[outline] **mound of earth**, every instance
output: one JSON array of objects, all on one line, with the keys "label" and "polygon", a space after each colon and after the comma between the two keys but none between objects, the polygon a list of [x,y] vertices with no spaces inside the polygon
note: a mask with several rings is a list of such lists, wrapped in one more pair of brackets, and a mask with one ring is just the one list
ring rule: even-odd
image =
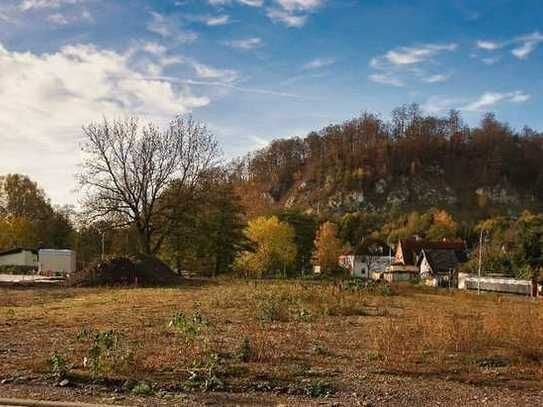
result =
[{"label": "mound of earth", "polygon": [[108,259],[82,271],[81,277],[77,283],[77,285],[91,286],[95,285],[100,286],[104,285],[157,286],[172,285],[180,282],[184,279],[172,271],[170,267],[155,257],[140,256],[136,257],[116,257]]}]

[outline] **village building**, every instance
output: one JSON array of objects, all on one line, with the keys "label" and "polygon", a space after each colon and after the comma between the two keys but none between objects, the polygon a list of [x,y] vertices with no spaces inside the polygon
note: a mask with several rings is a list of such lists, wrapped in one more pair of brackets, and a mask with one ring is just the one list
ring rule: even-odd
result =
[{"label": "village building", "polygon": [[39,250],[27,248],[14,248],[0,252],[0,274],[4,273],[11,274],[26,274],[32,272],[48,276],[63,276],[76,272],[76,251],[68,250],[41,249]]},{"label": "village building", "polygon": [[454,250],[440,249],[422,249],[417,265],[420,270],[420,279],[430,286],[435,287],[441,287],[446,286],[451,287],[456,284],[456,272],[460,263],[460,262]]},{"label": "village building", "polygon": [[76,252],[71,250],[64,250],[42,249],[39,252],[39,273],[43,275],[50,275],[48,276],[60,275],[64,276],[76,272]]},{"label": "village building", "polygon": [[352,277],[363,278],[369,279],[373,273],[379,273],[384,271],[391,262],[391,256],[375,255],[358,255],[351,251],[347,251],[339,257],[339,262],[340,266],[347,270]]},{"label": "village building", "polygon": [[33,249],[23,248],[13,248],[13,249],[2,251],[0,253],[0,266],[11,266],[34,267],[38,268],[38,251]]},{"label": "village building", "polygon": [[348,271],[352,277],[363,278],[370,279],[374,274],[384,272],[386,268],[392,263],[391,249],[384,242],[372,240],[365,242],[356,250],[350,249],[345,251],[339,258],[339,265]]},{"label": "village building", "polygon": [[429,241],[418,238],[400,240],[396,248],[394,259],[390,267],[387,268],[382,278],[388,281],[405,281],[422,280],[431,286],[449,286],[455,284],[455,274],[457,273],[459,265],[467,261],[466,247],[464,241],[454,240]]}]

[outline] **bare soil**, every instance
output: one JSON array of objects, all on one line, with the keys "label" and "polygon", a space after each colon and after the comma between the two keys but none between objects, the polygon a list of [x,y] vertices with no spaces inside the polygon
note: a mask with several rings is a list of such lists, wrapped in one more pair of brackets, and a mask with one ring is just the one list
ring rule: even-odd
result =
[{"label": "bare soil", "polygon": [[[494,406],[543,405],[543,359],[539,351],[542,342],[542,304],[516,297],[453,292],[408,286],[393,287],[394,291],[348,287],[330,283],[225,281],[193,283],[176,288],[140,289],[71,288],[2,289],[0,296],[0,397],[27,398],[145,406],[196,405],[283,405],[408,406],[440,405],[453,406],[490,405]],[[115,336],[115,348],[102,349],[100,365],[92,368],[92,350],[102,344],[92,340],[105,331]],[[66,364],[59,375],[51,361],[53,354],[60,355]],[[137,394],[138,384],[149,386],[149,392]],[[69,381],[65,388],[59,385],[64,377]]]}]

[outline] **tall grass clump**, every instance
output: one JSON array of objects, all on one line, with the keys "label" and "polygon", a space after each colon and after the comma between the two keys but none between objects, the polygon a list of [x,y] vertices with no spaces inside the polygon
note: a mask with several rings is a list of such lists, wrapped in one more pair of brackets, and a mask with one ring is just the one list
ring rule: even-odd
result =
[{"label": "tall grass clump", "polygon": [[513,303],[509,302],[487,310],[462,314],[451,308],[417,311],[413,315],[397,319],[386,319],[380,324],[372,328],[370,333],[375,349],[386,363],[394,365],[431,359],[439,362],[452,354],[475,355],[492,355],[496,354],[521,361],[543,362],[543,309],[541,305],[523,302]]}]

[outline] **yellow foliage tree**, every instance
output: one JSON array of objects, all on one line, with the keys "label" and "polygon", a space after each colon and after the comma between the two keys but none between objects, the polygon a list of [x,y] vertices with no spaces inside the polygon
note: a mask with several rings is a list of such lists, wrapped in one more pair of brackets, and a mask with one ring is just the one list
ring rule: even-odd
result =
[{"label": "yellow foliage tree", "polygon": [[447,211],[440,209],[435,209],[433,212],[433,223],[428,231],[427,238],[434,240],[439,240],[445,238],[453,238],[457,236],[458,230],[458,226],[451,215]]},{"label": "yellow foliage tree", "polygon": [[315,242],[314,263],[321,267],[321,273],[327,273],[334,272],[338,267],[338,261],[342,251],[342,242],[337,236],[338,233],[336,224],[329,222],[324,222],[318,230]]},{"label": "yellow foliage tree", "polygon": [[269,274],[286,273],[286,270],[293,265],[297,254],[297,248],[295,242],[295,231],[288,223],[279,221],[278,217],[258,217],[248,222],[246,233],[247,238],[255,245],[254,251],[245,251],[236,259],[235,268],[241,273],[246,276],[261,278],[265,275]]},{"label": "yellow foliage tree", "polygon": [[12,216],[0,217],[0,249],[7,249],[15,247],[34,247],[37,243],[37,238],[35,230],[31,222],[24,217]]}]

